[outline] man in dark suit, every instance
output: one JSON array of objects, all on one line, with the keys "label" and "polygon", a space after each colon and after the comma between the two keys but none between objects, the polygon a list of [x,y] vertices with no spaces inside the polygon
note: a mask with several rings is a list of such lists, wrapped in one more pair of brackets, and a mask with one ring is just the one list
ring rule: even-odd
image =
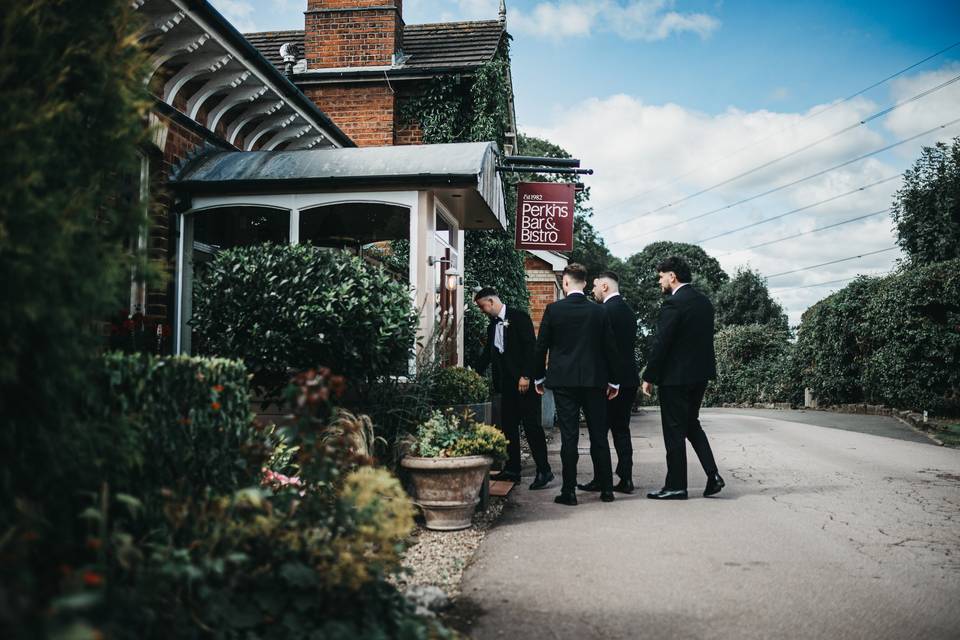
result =
[{"label": "man in dark suit", "polygon": [[554,477],[548,461],[545,435],[539,420],[540,398],[531,388],[535,338],[534,328],[530,316],[522,310],[507,306],[500,299],[496,289],[488,287],[476,292],[474,299],[480,310],[491,318],[487,331],[487,341],[478,366],[481,373],[492,364],[493,389],[501,396],[501,427],[508,441],[508,459],[503,471],[492,479],[518,482],[521,476],[520,449],[520,425],[521,421],[537,469],[535,478],[529,489],[534,490],[545,488]]},{"label": "man in dark suit", "polygon": [[547,306],[542,320],[536,345],[535,368],[537,394],[543,395],[545,386],[553,390],[561,439],[561,454],[563,483],[561,493],[554,500],[559,503],[572,506],[577,504],[576,490],[580,409],[585,413],[590,437],[590,449],[601,498],[604,502],[613,501],[611,460],[607,439],[606,400],[616,397],[618,388],[616,344],[609,319],[601,307],[588,300],[583,291],[586,285],[586,269],[575,262],[563,271],[562,286],[566,297]]},{"label": "man in dark suit", "polygon": [[[640,383],[635,356],[637,327],[635,314],[619,293],[619,279],[616,273],[608,271],[600,273],[594,280],[592,293],[609,317],[616,342],[618,354],[617,369],[620,386],[619,392],[615,398],[607,401],[607,420],[612,436],[618,460],[616,471],[619,481],[612,489],[630,495],[634,490],[632,474],[633,462],[633,452],[630,429],[630,422],[633,404],[636,398]],[[577,487],[585,491],[599,491],[599,485],[595,479]]]},{"label": "man in dark suit", "polygon": [[699,411],[708,381],[717,377],[714,347],[714,309],[708,298],[691,286],[691,272],[687,264],[680,257],[669,257],[657,266],[661,290],[667,296],[660,309],[656,333],[643,376],[643,394],[650,396],[653,385],[657,384],[668,471],[662,490],[646,495],[652,499],[687,499],[686,439],[690,441],[708,478],[704,496],[717,494],[725,484],[719,473],[709,442],[699,422]]}]

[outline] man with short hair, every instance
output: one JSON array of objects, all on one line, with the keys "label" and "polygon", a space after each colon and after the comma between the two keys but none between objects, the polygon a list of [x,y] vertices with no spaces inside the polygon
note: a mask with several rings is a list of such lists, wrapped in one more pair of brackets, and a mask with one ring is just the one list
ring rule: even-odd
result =
[{"label": "man with short hair", "polygon": [[491,319],[487,331],[487,340],[477,370],[482,373],[492,364],[493,391],[500,394],[501,406],[500,427],[508,441],[508,459],[502,472],[491,479],[518,482],[521,477],[520,425],[521,421],[537,469],[535,478],[529,489],[536,490],[545,488],[554,478],[548,461],[545,435],[539,420],[540,397],[531,389],[535,336],[532,320],[525,311],[503,304],[495,288],[487,287],[479,290],[474,297],[475,304]]},{"label": "man with short hair", "polygon": [[[616,397],[607,401],[607,418],[618,460],[616,470],[619,482],[613,487],[614,491],[630,494],[634,491],[632,471],[633,465],[633,453],[630,429],[630,422],[633,404],[636,398],[640,382],[635,355],[637,327],[635,314],[619,293],[619,277],[614,271],[600,272],[594,280],[592,293],[609,317],[618,351],[618,375],[621,386]],[[600,491],[599,485],[595,479],[577,488],[586,491]]]},{"label": "man with short hair", "polygon": [[570,506],[577,505],[576,491],[580,409],[585,413],[590,437],[590,450],[602,502],[613,502],[611,461],[607,438],[606,401],[617,396],[618,385],[616,344],[609,319],[600,306],[589,301],[585,296],[586,270],[582,265],[572,263],[563,270],[562,287],[566,297],[548,305],[543,316],[536,345],[535,368],[537,393],[543,395],[545,386],[553,391],[561,439],[562,489],[555,502]]},{"label": "man with short hair", "polygon": [[714,347],[714,309],[709,299],[690,285],[692,279],[690,269],[682,258],[671,256],[656,266],[662,293],[667,296],[661,306],[654,340],[643,375],[643,394],[650,396],[653,385],[657,384],[668,471],[664,486],[660,491],[648,493],[647,498],[665,500],[682,500],[687,498],[686,439],[690,441],[708,478],[703,496],[717,494],[725,485],[718,471],[710,445],[699,420],[699,412],[708,382],[716,377],[716,365]]}]

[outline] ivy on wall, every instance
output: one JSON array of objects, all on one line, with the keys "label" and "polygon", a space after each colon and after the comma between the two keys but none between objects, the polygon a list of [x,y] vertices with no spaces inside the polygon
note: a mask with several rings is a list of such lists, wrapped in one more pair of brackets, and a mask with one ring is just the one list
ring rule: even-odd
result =
[{"label": "ivy on wall", "polygon": [[[432,80],[420,94],[406,98],[399,108],[402,120],[419,124],[425,144],[485,141],[494,141],[502,150],[510,127],[510,63],[509,42],[505,40],[496,55],[468,76],[459,74],[438,77]],[[516,190],[508,180],[504,187],[508,226],[506,230],[470,230],[465,233],[464,263],[467,304],[465,319],[465,363],[472,366],[478,361],[484,339],[487,320],[472,303],[472,288],[478,286],[496,286],[506,305],[529,309],[529,296],[526,286],[523,253],[513,247]],[[400,255],[407,249],[405,243],[395,243],[394,250]]]}]

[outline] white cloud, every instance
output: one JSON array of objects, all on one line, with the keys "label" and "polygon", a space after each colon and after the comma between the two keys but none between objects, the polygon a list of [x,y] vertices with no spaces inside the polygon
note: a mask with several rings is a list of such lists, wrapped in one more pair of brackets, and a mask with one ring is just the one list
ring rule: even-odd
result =
[{"label": "white cloud", "polygon": [[242,0],[211,0],[211,4],[241,33],[246,33],[258,31],[258,27],[252,16],[254,12],[254,7],[250,2],[246,2]]},{"label": "white cloud", "polygon": [[[557,39],[567,37],[585,37],[601,33],[611,33],[628,40],[659,41],[676,34],[691,33],[704,39],[720,27],[720,21],[713,16],[702,13],[686,13],[675,10],[676,1],[670,0],[542,0],[528,10],[518,8],[508,3],[508,27],[513,33],[548,39]],[[498,15],[499,0],[407,0],[404,9],[408,22],[492,19]]]},{"label": "white cloud", "polygon": [[[903,144],[903,155],[886,153],[874,156],[738,206],[723,207],[850,160],[956,117],[960,98],[952,86],[896,111],[886,118],[844,133],[795,156],[676,205],[648,213],[842,129],[890,105],[960,74],[960,65],[952,65],[936,71],[907,77],[890,86],[891,97],[879,103],[860,97],[823,110],[827,105],[819,105],[806,112],[745,111],[733,108],[717,114],[704,114],[676,104],[648,104],[638,97],[625,94],[590,99],[558,110],[541,126],[520,126],[525,133],[542,136],[564,147],[597,173],[584,179],[591,187],[594,224],[616,255],[626,257],[659,240],[694,242],[853,190],[855,194],[702,244],[718,260],[729,274],[746,264],[768,275],[804,268],[893,246],[896,240],[888,213],[751,250],[744,248],[887,209],[901,181],[897,178],[863,191],[858,188],[901,173],[935,137]],[[822,287],[794,288],[891,270],[901,253],[896,250],[772,278],[769,283],[795,325],[805,308],[846,283]],[[960,124],[939,134],[941,140],[960,134]],[[715,208],[722,211],[699,218]]]}]

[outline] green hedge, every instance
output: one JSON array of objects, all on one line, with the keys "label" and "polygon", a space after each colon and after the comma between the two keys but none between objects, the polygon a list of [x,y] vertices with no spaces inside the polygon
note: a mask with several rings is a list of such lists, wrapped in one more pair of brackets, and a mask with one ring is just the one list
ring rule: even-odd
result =
[{"label": "green hedge", "polygon": [[407,285],[396,281],[382,268],[368,264],[361,259],[342,252],[322,249],[306,244],[293,246],[267,244],[221,251],[204,269],[196,281],[192,321],[202,353],[242,360],[258,381],[270,386],[286,384],[292,370],[306,370],[324,363],[357,384],[391,373],[404,373],[414,345],[416,318]]},{"label": "green hedge", "polygon": [[791,345],[786,332],[773,330],[769,325],[754,324],[728,326],[717,332],[715,338],[715,348],[717,360],[717,379],[709,384],[704,404],[716,406],[726,403],[788,402],[795,403],[799,401],[798,385],[792,375]]},{"label": "green hedge", "polygon": [[481,403],[489,401],[489,385],[486,379],[475,371],[461,367],[447,367],[440,370],[432,382],[431,397],[432,403],[436,406],[445,406]]},{"label": "green hedge", "polygon": [[104,419],[123,424],[137,436],[127,450],[131,463],[138,467],[138,489],[185,488],[195,491],[207,488],[223,493],[255,482],[260,468],[248,468],[241,453],[254,439],[247,372],[241,361],[181,356],[165,357],[112,353],[104,356],[104,404],[102,408]]},{"label": "green hedge", "polygon": [[939,414],[957,414],[960,409],[960,259],[908,269],[882,278],[860,278],[843,290],[821,301],[805,314],[799,330],[796,354],[802,385],[811,388],[821,404],[866,402],[904,409],[927,410]]}]

